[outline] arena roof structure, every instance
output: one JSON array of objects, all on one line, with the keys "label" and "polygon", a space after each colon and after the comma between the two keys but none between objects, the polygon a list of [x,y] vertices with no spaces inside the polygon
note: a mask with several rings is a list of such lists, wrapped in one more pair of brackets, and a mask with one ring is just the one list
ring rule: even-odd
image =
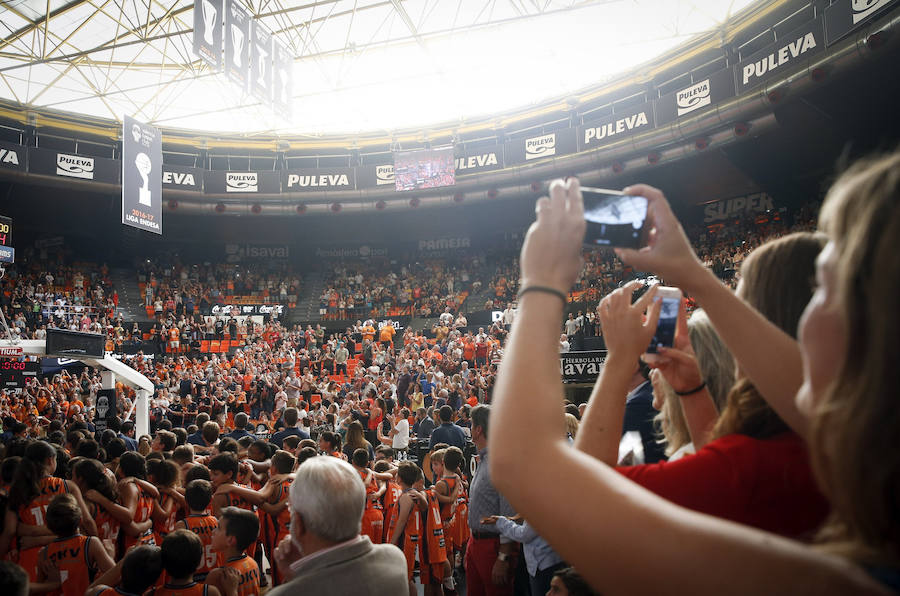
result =
[{"label": "arena roof structure", "polygon": [[462,124],[471,118],[493,116],[597,85],[642,65],[696,36],[722,30],[728,19],[758,0],[321,0],[306,2],[279,0],[242,0],[254,20],[272,32],[293,58],[292,114],[275,114],[271,108],[240,89],[197,57],[192,48],[194,3],[187,0],[13,0],[0,5],[0,97],[25,105],[117,120],[126,114],[159,127],[252,135],[293,134],[310,135],[387,131],[446,122]]}]

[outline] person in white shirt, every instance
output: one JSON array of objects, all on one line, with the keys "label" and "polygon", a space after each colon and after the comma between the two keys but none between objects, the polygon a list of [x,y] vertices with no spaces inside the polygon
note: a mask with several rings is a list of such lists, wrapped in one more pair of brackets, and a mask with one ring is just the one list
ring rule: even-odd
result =
[{"label": "person in white shirt", "polygon": [[570,344],[567,337],[565,333],[560,335],[559,346],[559,353],[565,353],[569,352],[570,348]]}]

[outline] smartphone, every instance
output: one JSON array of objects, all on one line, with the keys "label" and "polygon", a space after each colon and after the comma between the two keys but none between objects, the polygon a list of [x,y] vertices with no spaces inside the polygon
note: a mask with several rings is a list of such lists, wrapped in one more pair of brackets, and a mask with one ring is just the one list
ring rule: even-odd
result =
[{"label": "smartphone", "polygon": [[673,287],[658,286],[656,297],[662,301],[661,306],[660,315],[656,331],[647,350],[648,353],[657,353],[659,346],[672,347],[674,343],[674,338],[676,331],[682,296],[682,293],[680,289]]},{"label": "smartphone", "polygon": [[583,198],[586,229],[584,243],[588,245],[597,246],[631,248],[639,248],[645,244],[645,231],[648,209],[648,199],[640,196],[626,195],[620,191],[595,188],[583,187],[581,190]]}]

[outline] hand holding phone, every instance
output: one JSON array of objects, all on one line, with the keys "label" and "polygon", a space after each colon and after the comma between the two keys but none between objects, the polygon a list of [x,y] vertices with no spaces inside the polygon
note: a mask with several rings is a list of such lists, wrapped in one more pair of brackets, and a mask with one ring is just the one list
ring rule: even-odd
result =
[{"label": "hand holding phone", "polygon": [[642,196],[627,195],[620,191],[585,187],[581,189],[584,207],[584,217],[586,224],[584,243],[593,246],[632,248],[641,248],[646,242],[646,228],[648,209],[648,200]]},{"label": "hand holding phone", "polygon": [[661,301],[660,313],[656,331],[646,352],[653,354],[657,353],[659,347],[672,348],[674,343],[681,303],[682,293],[680,289],[673,287],[657,286],[656,299]]}]

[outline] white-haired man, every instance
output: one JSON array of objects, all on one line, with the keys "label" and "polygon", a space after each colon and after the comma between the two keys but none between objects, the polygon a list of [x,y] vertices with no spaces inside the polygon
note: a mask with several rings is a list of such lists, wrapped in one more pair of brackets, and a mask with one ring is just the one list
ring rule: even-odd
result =
[{"label": "white-haired man", "polygon": [[305,461],[298,469],[290,491],[291,522],[290,535],[282,540],[275,552],[276,563],[289,581],[269,592],[269,596],[285,596],[296,593],[311,594],[352,594],[356,596],[394,596],[408,593],[406,558],[398,548],[390,544],[373,545],[367,536],[360,536],[361,520],[366,498],[365,488],[359,474],[350,464],[334,457],[320,456]]}]

